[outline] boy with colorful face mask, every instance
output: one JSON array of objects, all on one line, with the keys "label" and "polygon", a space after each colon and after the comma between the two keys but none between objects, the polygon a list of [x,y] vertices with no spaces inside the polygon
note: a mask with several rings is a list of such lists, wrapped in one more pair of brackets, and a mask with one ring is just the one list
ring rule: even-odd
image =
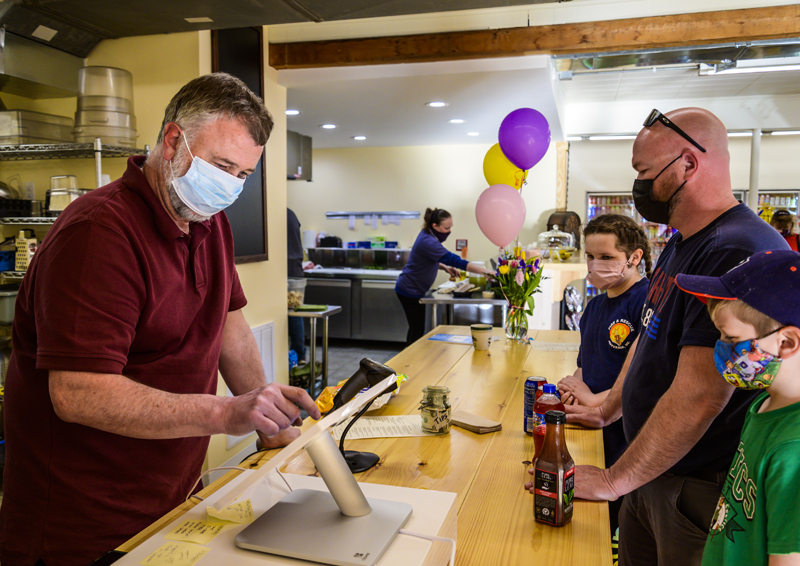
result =
[{"label": "boy with colorful face mask", "polygon": [[678,275],[676,281],[680,288],[706,302],[712,319],[722,335],[715,349],[715,363],[722,377],[737,388],[764,391],[749,408],[737,450],[712,521],[702,560],[704,566],[726,564],[785,566],[800,564],[800,517],[796,509],[800,488],[800,302],[800,252],[777,250],[757,253],[721,277]]}]

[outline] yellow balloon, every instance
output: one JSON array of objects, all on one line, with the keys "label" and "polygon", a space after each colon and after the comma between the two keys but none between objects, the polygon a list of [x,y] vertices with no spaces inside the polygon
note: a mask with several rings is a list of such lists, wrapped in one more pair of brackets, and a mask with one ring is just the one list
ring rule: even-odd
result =
[{"label": "yellow balloon", "polygon": [[483,164],[483,171],[486,179],[489,185],[504,184],[513,187],[519,191],[528,174],[528,170],[522,170],[515,165],[503,154],[499,142],[490,148],[485,156]]}]

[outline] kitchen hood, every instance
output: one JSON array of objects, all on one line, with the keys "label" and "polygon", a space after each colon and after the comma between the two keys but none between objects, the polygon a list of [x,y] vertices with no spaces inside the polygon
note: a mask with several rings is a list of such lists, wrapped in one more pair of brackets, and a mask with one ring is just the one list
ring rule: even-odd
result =
[{"label": "kitchen hood", "polygon": [[78,84],[78,70],[85,65],[82,58],[27,39],[0,28],[0,91],[35,99],[46,98],[60,98],[77,96]]},{"label": "kitchen hood", "polygon": [[5,0],[0,3],[0,25],[8,31],[16,35],[68,53],[84,59],[100,40],[115,37],[107,31],[57,11],[48,6],[49,2],[36,0]]},{"label": "kitchen hood", "polygon": [[109,32],[53,10],[46,1],[34,0],[0,0],[0,91],[30,98],[55,98],[77,96],[78,69],[84,66],[84,59],[100,40],[113,36]]}]

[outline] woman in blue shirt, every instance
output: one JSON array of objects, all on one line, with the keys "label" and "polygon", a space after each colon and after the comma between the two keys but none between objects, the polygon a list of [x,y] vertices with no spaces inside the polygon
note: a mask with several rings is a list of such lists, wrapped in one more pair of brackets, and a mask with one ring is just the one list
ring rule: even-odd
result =
[{"label": "woman in blue shirt", "polygon": [[407,346],[425,334],[425,306],[418,301],[425,296],[435,280],[438,270],[443,270],[456,277],[460,270],[491,276],[492,272],[480,266],[470,263],[445,249],[442,244],[450,234],[453,224],[452,216],[445,210],[427,208],[425,214],[424,225],[413,246],[407,263],[398,279],[395,290],[405,312],[409,327],[407,335]]}]

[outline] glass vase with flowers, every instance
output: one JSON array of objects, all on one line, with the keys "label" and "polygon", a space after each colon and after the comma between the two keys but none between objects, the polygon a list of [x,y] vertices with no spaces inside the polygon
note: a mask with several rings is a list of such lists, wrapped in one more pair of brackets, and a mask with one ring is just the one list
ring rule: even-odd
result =
[{"label": "glass vase with flowers", "polygon": [[527,338],[528,323],[527,316],[533,314],[534,302],[533,294],[540,291],[539,287],[542,277],[542,271],[539,258],[531,258],[526,262],[525,255],[517,249],[517,255],[504,252],[499,258],[496,275],[496,279],[502,293],[508,304],[508,309],[505,326],[506,336],[510,339],[524,342]]}]

